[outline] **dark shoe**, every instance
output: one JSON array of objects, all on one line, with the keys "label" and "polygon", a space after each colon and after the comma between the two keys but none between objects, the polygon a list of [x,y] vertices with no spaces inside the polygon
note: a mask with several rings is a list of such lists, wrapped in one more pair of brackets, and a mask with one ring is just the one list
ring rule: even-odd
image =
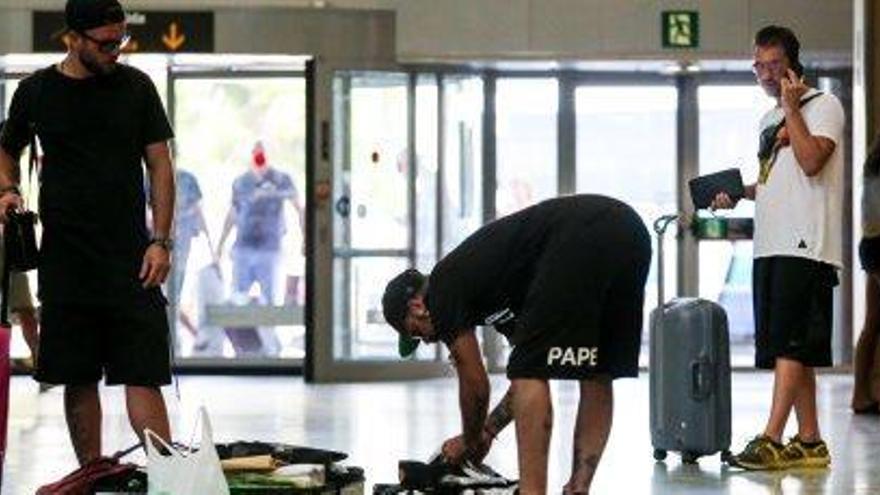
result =
[{"label": "dark shoe", "polygon": [[782,457],[786,467],[795,468],[825,468],[830,464],[831,458],[826,443],[821,440],[808,444],[804,444],[796,434],[789,442],[782,453]]},{"label": "dark shoe", "polygon": [[853,413],[860,415],[880,415],[880,403],[875,402],[866,406],[861,408],[857,408],[853,407]]},{"label": "dark shoe", "polygon": [[787,467],[783,461],[783,456],[784,446],[763,435],[759,435],[750,441],[740,453],[732,457],[731,464],[748,470],[775,470]]},{"label": "dark shoe", "polygon": [[59,385],[40,382],[39,385],[39,393],[42,394],[58,386]]},{"label": "dark shoe", "polygon": [[32,375],[35,369],[34,361],[32,357],[27,357],[25,358],[14,358],[10,359],[10,367],[13,372],[21,373],[25,374]]}]

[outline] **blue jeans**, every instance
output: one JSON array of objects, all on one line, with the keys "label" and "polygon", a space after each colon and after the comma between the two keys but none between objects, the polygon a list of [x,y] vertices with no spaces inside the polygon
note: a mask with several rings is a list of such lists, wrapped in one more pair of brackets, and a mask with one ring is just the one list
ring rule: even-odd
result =
[{"label": "blue jeans", "polygon": [[232,252],[234,288],[238,293],[247,293],[254,281],[260,286],[261,302],[265,304],[274,304],[275,283],[277,276],[281,254],[280,250],[265,250],[250,248],[235,248]]}]

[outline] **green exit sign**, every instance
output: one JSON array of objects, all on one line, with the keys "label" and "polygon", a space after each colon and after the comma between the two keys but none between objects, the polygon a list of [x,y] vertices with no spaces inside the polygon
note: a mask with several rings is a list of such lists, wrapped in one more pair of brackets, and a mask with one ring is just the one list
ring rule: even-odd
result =
[{"label": "green exit sign", "polygon": [[697,11],[663,11],[661,15],[662,46],[665,48],[695,48],[699,46],[699,16]]}]

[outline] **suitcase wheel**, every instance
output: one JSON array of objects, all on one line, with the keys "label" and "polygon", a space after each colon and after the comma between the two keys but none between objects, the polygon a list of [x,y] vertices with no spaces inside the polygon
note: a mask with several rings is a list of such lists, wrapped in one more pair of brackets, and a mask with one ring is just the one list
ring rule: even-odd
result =
[{"label": "suitcase wheel", "polygon": [[732,453],[728,450],[725,450],[721,452],[721,461],[727,464],[731,464],[732,459],[733,457]]},{"label": "suitcase wheel", "polygon": [[699,456],[695,453],[691,452],[682,452],[681,456],[683,464],[696,464]]},{"label": "suitcase wheel", "polygon": [[658,449],[654,449],[653,456],[656,461],[661,461],[665,460],[667,456],[667,452],[666,450]]}]

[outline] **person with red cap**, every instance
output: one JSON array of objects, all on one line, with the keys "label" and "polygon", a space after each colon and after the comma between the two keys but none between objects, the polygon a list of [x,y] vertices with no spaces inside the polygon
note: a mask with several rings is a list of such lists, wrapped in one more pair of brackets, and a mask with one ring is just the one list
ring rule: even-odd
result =
[{"label": "person with red cap", "polygon": [[[170,425],[160,387],[171,382],[167,302],[160,288],[170,270],[171,230],[174,207],[174,172],[167,143],[174,135],[153,82],[143,72],[117,62],[128,39],[124,9],[117,0],[68,0],[65,9],[68,51],[64,59],[22,80],[13,96],[6,125],[0,135],[0,221],[7,221],[7,212],[22,205],[17,185],[20,154],[35,135],[44,152],[40,176],[39,212],[43,228],[38,276],[42,324],[39,358],[35,378],[42,383],[64,385],[64,407],[70,436],[78,461],[83,465],[101,456],[101,406],[98,383],[103,378],[107,385],[124,385],[129,422],[140,438],[147,427],[165,440],[170,440]],[[143,179],[145,167],[151,183],[152,237],[146,227]]]},{"label": "person with red cap", "polygon": [[232,250],[234,289],[238,294],[247,294],[255,283],[259,286],[261,303],[266,304],[275,304],[275,286],[281,259],[282,239],[286,231],[284,212],[284,203],[289,202],[298,213],[300,229],[302,228],[304,211],[301,205],[298,192],[290,175],[270,165],[263,142],[257,141],[251,151],[250,169],[235,180],[232,186],[232,200],[217,248],[216,259],[220,258],[225,242],[233,227],[237,230]]}]

